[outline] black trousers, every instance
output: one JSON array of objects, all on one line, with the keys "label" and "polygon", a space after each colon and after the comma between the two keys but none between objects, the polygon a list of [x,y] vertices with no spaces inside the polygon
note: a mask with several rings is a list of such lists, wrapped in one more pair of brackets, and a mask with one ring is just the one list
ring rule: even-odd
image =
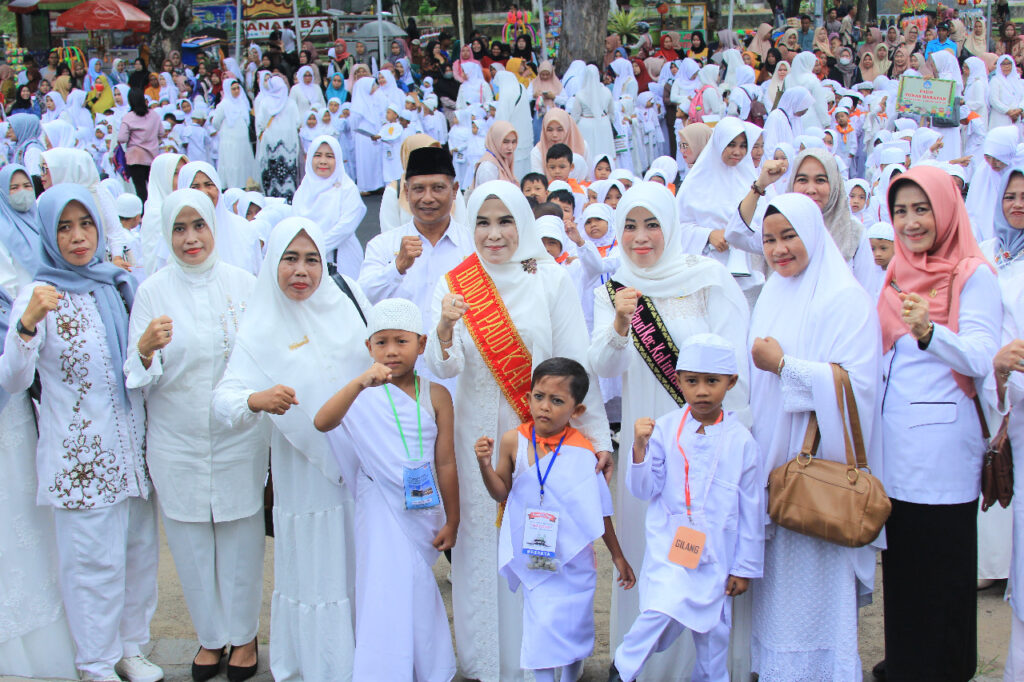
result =
[{"label": "black trousers", "polygon": [[134,164],[129,164],[127,168],[137,194],[144,204],[148,196],[147,187],[150,171],[150,165]]},{"label": "black trousers", "polygon": [[891,682],[966,682],[973,678],[977,665],[977,500],[968,503],[947,505],[916,504],[893,499],[891,514],[886,524],[887,550],[882,552],[886,675]]}]

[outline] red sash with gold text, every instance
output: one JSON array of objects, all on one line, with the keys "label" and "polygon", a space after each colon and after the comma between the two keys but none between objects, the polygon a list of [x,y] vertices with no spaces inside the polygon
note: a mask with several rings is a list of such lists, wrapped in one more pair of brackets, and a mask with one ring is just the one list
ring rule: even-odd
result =
[{"label": "red sash with gold text", "polygon": [[484,361],[509,403],[523,422],[531,421],[528,398],[532,375],[532,358],[517,330],[493,282],[480,263],[478,255],[474,253],[445,275],[451,293],[462,295],[469,308],[462,319]]}]

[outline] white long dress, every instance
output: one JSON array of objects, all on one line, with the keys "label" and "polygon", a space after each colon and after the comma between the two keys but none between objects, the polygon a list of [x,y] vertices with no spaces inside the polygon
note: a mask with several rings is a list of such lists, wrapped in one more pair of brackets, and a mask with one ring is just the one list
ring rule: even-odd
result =
[{"label": "white long dress", "polygon": [[614,159],[616,155],[611,119],[614,114],[613,98],[610,92],[600,84],[596,67],[586,70],[583,85],[573,101],[570,113],[577,124],[588,150],[590,159],[597,159],[604,155]]},{"label": "white long dress", "polygon": [[[287,218],[276,226],[269,239],[266,259],[226,370],[214,393],[213,408],[217,418],[229,425],[245,425],[269,416],[250,411],[247,401],[252,393],[283,383],[295,388],[298,403],[282,416],[270,416],[273,425],[270,442],[274,498],[274,589],[271,605],[270,669],[276,681],[351,680],[354,651],[354,500],[347,480],[354,480],[355,471],[343,471],[329,454],[326,436],[315,431],[311,419],[336,386],[342,386],[367,366],[367,357],[358,351],[358,341],[366,332],[350,302],[330,278],[325,276],[310,298],[300,304],[286,301],[275,276],[283,252],[300,230],[311,236],[323,261],[325,252],[322,235],[314,223],[304,218]],[[355,281],[347,280],[362,310],[369,311],[370,305]]]},{"label": "white long dress", "polygon": [[531,100],[526,90],[511,72],[503,71],[495,75],[495,82],[501,93],[498,98],[495,120],[509,121],[514,127],[517,133],[517,143],[514,167],[518,182],[529,172],[531,151],[534,145],[533,127],[530,109]]},{"label": "white long dress", "polygon": [[228,101],[229,93],[214,111],[211,123],[216,132],[219,143],[219,152],[216,167],[226,188],[235,187],[244,188],[253,183],[258,183],[259,172],[250,142],[248,103],[243,94],[238,98],[246,101],[239,106]]},{"label": "white long dress", "polygon": [[[463,322],[457,322],[446,361],[436,334],[430,334],[426,351],[428,368],[439,378],[458,377],[455,399],[455,449],[460,482],[460,538],[452,552],[453,609],[459,668],[464,677],[489,682],[512,682],[524,679],[519,663],[522,634],[522,594],[513,594],[498,574],[498,529],[495,524],[498,507],[481,482],[473,445],[483,434],[498,441],[506,431],[517,428],[521,422],[493,377]],[[519,248],[505,268],[518,269],[519,281],[514,273],[503,273],[517,290],[514,303],[502,297],[535,366],[545,359],[557,356],[570,357],[586,365],[586,326],[573,283],[563,268],[554,264],[543,249],[523,195],[510,183],[495,180],[470,198],[469,214],[472,220],[485,197],[494,194],[510,207],[519,229]],[[596,380],[584,400],[587,410],[575,425],[594,445],[597,451],[611,450],[610,436]],[[442,298],[449,292],[447,281],[442,278],[434,291],[433,320],[440,319]],[[535,275],[523,271],[519,261],[534,257],[538,263]]]},{"label": "white long dress", "polygon": [[[711,332],[723,336],[737,351],[737,363],[740,371],[738,384],[726,395],[724,409],[736,412],[744,423],[750,421],[747,410],[748,380],[746,346],[748,307],[739,287],[724,268],[710,259],[681,253],[678,224],[675,219],[674,199],[666,189],[645,182],[641,187],[645,193],[661,192],[665,213],[658,218],[664,227],[666,248],[659,263],[647,270],[676,268],[679,272],[662,279],[642,280],[644,274],[636,275],[632,281],[622,281],[650,295],[670,335],[677,346],[694,334]],[[613,328],[615,314],[613,305],[604,286],[594,290],[594,328],[588,359],[601,377],[622,377],[622,425],[631,425],[641,417],[657,418],[677,409],[678,405],[657,379],[633,345],[632,335],[620,336]],[[647,504],[630,494],[626,480],[628,467],[618,466],[615,504],[617,533],[625,556],[632,566],[641,566],[646,548],[645,527]],[[681,637],[668,649],[651,657],[639,679],[655,682],[687,679],[696,657],[691,637]],[[638,592],[613,585],[610,622],[610,650],[614,652],[640,612]],[[741,597],[734,600],[733,640],[743,642],[749,639],[750,599]],[[731,666],[732,680],[749,681],[749,647],[734,647]],[[620,433],[619,453],[629,453],[632,448],[632,428],[624,427]],[[623,253],[620,269],[612,278],[619,282],[632,267]],[[623,227],[616,222],[616,236],[621,239]],[[630,189],[620,203],[630,197]]]},{"label": "white long dress", "polygon": [[383,155],[381,141],[371,139],[370,135],[377,135],[384,117],[383,107],[379,103],[382,99],[370,93],[374,83],[373,78],[366,77],[358,79],[353,89],[351,113],[352,138],[354,142],[357,185],[361,192],[375,191],[384,185],[382,163]]}]

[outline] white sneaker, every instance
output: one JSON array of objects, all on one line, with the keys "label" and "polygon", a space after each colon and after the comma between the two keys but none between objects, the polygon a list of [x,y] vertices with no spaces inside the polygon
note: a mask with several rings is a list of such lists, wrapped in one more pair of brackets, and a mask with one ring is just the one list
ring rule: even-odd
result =
[{"label": "white sneaker", "polygon": [[128,682],[158,682],[164,678],[164,673],[162,669],[148,660],[143,655],[123,658],[115,667],[116,672],[122,677],[128,680]]}]

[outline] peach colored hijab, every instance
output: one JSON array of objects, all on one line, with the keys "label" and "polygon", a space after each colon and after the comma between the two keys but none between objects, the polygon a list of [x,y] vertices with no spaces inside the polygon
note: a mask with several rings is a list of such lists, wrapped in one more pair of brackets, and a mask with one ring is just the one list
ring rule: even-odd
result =
[{"label": "peach colored hijab", "polygon": [[485,140],[485,152],[478,165],[485,163],[492,163],[498,167],[500,179],[514,183],[518,185],[514,171],[514,154],[505,159],[501,155],[501,143],[509,133],[517,133],[515,128],[509,121],[495,121],[488,131]]}]

